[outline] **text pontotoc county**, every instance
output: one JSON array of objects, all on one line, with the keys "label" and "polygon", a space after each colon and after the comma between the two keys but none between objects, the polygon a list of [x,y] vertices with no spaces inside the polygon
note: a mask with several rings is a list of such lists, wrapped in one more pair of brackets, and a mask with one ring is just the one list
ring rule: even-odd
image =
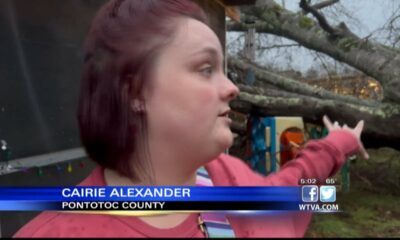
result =
[{"label": "text pontotoc county", "polygon": [[150,202],[130,201],[125,201],[119,202],[115,201],[111,202],[112,201],[100,202],[81,201],[79,202],[62,202],[62,210],[163,210],[164,208],[165,202]]}]

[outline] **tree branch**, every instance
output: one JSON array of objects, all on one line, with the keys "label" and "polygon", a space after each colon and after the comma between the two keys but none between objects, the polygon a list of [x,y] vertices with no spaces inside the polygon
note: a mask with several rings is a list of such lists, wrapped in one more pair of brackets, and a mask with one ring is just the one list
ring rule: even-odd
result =
[{"label": "tree branch", "polygon": [[[297,42],[306,48],[327,54],[338,61],[346,63],[351,66],[378,80],[382,86],[384,91],[384,102],[400,102],[400,64],[400,55],[397,50],[373,41],[363,41],[349,30],[345,31],[341,31],[343,35],[333,39],[330,35],[324,34],[324,30],[313,20],[284,9],[272,1],[268,1],[268,5],[247,9],[245,14],[251,14],[259,19],[254,25],[258,33],[268,33],[287,38]],[[228,29],[232,31],[243,31],[247,30],[246,25],[242,23],[228,24]]]},{"label": "tree branch", "polygon": [[344,122],[350,126],[355,126],[357,122],[361,119],[365,120],[366,124],[363,133],[363,142],[365,146],[380,146],[384,145],[393,147],[399,150],[400,146],[396,143],[400,142],[400,132],[392,129],[400,129],[400,106],[393,104],[382,104],[378,107],[367,107],[356,104],[337,101],[329,99],[320,99],[313,97],[282,97],[251,94],[246,92],[241,92],[237,98],[230,103],[231,109],[244,113],[249,113],[255,116],[301,116],[307,122],[311,122],[320,123],[322,116],[326,114],[333,120]]},{"label": "tree branch", "polygon": [[309,12],[318,20],[319,24],[323,30],[324,29],[327,32],[334,37],[338,37],[338,33],[335,28],[331,27],[324,16],[318,12],[318,10],[314,8],[307,3],[307,0],[301,0],[299,5],[303,10],[305,13],[306,14]]},{"label": "tree branch", "polygon": [[274,86],[281,90],[311,97],[316,97],[322,99],[333,99],[345,102],[358,104],[364,106],[377,106],[378,103],[374,101],[364,100],[359,99],[351,96],[338,95],[331,92],[322,88],[316,87],[303,83],[299,81],[278,75],[278,74],[267,71],[254,63],[251,63],[245,60],[235,59],[231,57],[228,60],[228,64],[230,68],[245,70],[250,63],[254,72],[257,80]]},{"label": "tree branch", "polygon": [[332,5],[340,1],[338,0],[328,0],[323,2],[317,3],[311,6],[314,9],[318,9],[318,10]]},{"label": "tree branch", "polygon": [[276,44],[266,47],[261,47],[263,46],[258,47],[257,51],[258,50],[268,50],[277,48],[281,48],[296,47],[301,47],[301,45],[299,44],[281,44],[277,45]]}]

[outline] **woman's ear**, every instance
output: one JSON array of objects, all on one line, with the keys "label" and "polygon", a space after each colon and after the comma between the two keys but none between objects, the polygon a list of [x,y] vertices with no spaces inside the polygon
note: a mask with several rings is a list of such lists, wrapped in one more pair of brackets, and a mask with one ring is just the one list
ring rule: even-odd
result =
[{"label": "woman's ear", "polygon": [[136,113],[141,113],[145,112],[145,106],[143,100],[141,100],[137,98],[133,99],[132,99],[130,103],[131,107],[132,110]]},{"label": "woman's ear", "polygon": [[140,86],[141,83],[138,78],[132,75],[131,75],[126,76],[126,77],[129,84],[126,85],[130,99],[130,106],[132,110],[136,113],[140,113],[145,111],[145,106],[143,98],[141,96],[142,94],[141,89],[142,91],[142,86]]}]

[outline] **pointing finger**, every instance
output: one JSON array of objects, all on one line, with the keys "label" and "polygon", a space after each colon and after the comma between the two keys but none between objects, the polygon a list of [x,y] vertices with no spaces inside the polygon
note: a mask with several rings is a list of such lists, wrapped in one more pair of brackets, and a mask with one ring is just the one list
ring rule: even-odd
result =
[{"label": "pointing finger", "polygon": [[334,128],[339,128],[339,124],[336,120],[333,125]]},{"label": "pointing finger", "polygon": [[323,122],[326,127],[327,127],[328,131],[331,131],[333,128],[332,124],[328,117],[325,115],[323,117]]},{"label": "pointing finger", "polygon": [[354,130],[359,133],[361,133],[362,130],[364,126],[364,121],[362,120],[360,121],[359,121]]},{"label": "pointing finger", "polygon": [[365,160],[369,159],[369,155],[365,149],[362,143],[360,143],[361,145],[360,149],[360,153],[364,159],[367,159]]}]

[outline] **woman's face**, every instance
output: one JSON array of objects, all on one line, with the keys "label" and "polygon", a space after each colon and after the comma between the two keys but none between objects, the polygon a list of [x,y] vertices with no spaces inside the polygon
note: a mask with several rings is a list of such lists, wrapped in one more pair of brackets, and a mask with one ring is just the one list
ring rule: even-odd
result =
[{"label": "woman's face", "polygon": [[215,33],[206,25],[196,20],[190,19],[179,19],[178,31],[171,42],[163,48],[157,60],[148,89],[145,90],[146,111],[148,119],[148,129],[150,145],[154,142],[168,144],[171,151],[179,151],[193,154],[198,157],[215,157],[225,149],[231,146],[233,139],[232,133],[229,126],[231,121],[226,114],[230,109],[229,103],[238,93],[238,88],[224,75],[223,56],[221,45]]}]

